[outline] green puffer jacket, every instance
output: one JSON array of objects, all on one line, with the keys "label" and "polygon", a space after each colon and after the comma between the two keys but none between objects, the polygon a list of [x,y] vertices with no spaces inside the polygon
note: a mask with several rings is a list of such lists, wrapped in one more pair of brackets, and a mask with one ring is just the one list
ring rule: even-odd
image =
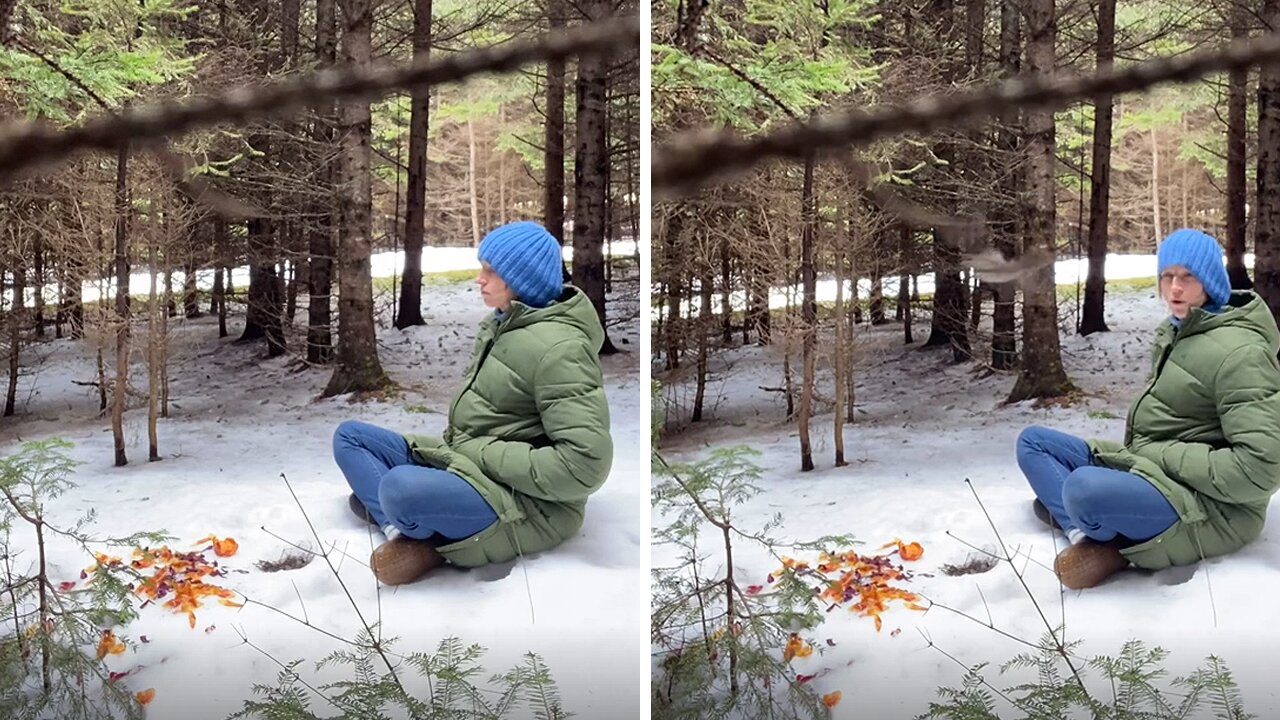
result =
[{"label": "green puffer jacket", "polygon": [[1193,308],[1179,330],[1165,322],[1156,334],[1151,380],[1129,410],[1124,442],[1090,441],[1095,463],[1140,475],[1154,484],[1175,508],[1180,519],[1161,535],[1123,551],[1133,564],[1150,570],[1191,563],[1237,550],[1260,535],[1270,498],[1280,485],[1280,370],[1277,366],[1280,332],[1265,302],[1250,292],[1234,292],[1227,308],[1216,314]]},{"label": "green puffer jacket", "polygon": [[593,304],[581,290],[568,285],[558,301],[538,310],[515,301],[504,320],[492,315],[482,323],[461,390],[451,405],[448,426],[442,438],[406,436],[418,464],[447,470],[467,480],[495,510],[499,520],[473,537],[438,548],[452,565],[475,567],[550,548],[573,536],[582,525],[587,497],[602,486],[611,468],[613,452],[609,414],[598,357],[604,334]]}]

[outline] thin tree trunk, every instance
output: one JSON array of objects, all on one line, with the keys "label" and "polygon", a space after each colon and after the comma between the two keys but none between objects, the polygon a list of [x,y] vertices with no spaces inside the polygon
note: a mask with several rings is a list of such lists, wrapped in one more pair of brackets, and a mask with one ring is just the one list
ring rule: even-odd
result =
[{"label": "thin tree trunk", "polygon": [[23,262],[21,248],[15,254],[15,263],[13,267],[13,299],[8,319],[9,341],[9,375],[3,417],[10,417],[15,414],[17,386],[19,381],[22,338],[22,326],[26,312],[25,302],[26,280],[26,268]]},{"label": "thin tree trunk", "polygon": [[[404,250],[405,258],[396,324],[399,329],[426,324],[421,313],[422,255],[425,238],[426,177],[430,98],[429,88],[419,88],[411,95],[411,111],[409,131],[408,168]],[[431,45],[432,0],[414,0],[413,62],[424,63],[429,60]]]},{"label": "thin tree trunk", "polygon": [[297,311],[298,281],[298,261],[284,261],[281,265],[284,270],[286,278],[285,283],[286,294],[285,303],[284,325],[288,327],[292,326]]},{"label": "thin tree trunk", "polygon": [[712,291],[712,284],[710,272],[702,272],[700,279],[700,311],[697,325],[698,329],[697,335],[698,351],[696,373],[696,384],[693,411],[691,419],[694,423],[702,420],[706,393],[709,353],[709,333],[712,321],[711,309]]},{"label": "thin tree trunk", "polygon": [[721,281],[721,303],[722,341],[727,348],[732,342],[732,305],[731,301],[732,285],[730,253],[730,245],[727,236],[722,236],[719,246],[721,265],[720,271]]},{"label": "thin tree trunk", "polygon": [[65,266],[55,268],[55,273],[58,279],[58,289],[57,302],[54,320],[55,334],[55,339],[61,339],[63,336],[63,327],[66,322],[67,312],[68,293],[67,280],[67,270]]},{"label": "thin tree trunk", "polygon": [[[316,172],[324,200],[316,204],[317,216],[314,226],[309,230],[309,256],[307,362],[319,364],[327,363],[332,358],[331,317],[332,259],[334,255],[333,236],[332,192],[335,173],[333,163],[328,161]],[[317,63],[320,68],[332,67],[336,58],[335,0],[316,0],[316,47]],[[317,104],[316,110],[318,117],[314,126],[313,136],[320,148],[322,158],[328,158],[327,150],[335,145],[333,102],[325,100]]]},{"label": "thin tree trunk", "polygon": [[815,155],[811,152],[806,155],[804,166],[802,186],[802,218],[801,271],[803,294],[801,319],[802,327],[802,374],[801,397],[798,416],[798,427],[802,472],[814,469],[809,426],[812,410],[815,375],[815,347],[817,334],[815,251],[817,217],[816,200],[814,187]]},{"label": "thin tree trunk", "polygon": [[[498,211],[499,225],[504,225],[508,223],[506,192],[506,153],[499,148],[494,147],[498,157],[498,187],[499,207]],[[499,102],[499,132],[506,126],[505,117],[505,106]]]},{"label": "thin tree trunk", "polygon": [[65,266],[66,272],[66,291],[68,334],[69,338],[78,339],[83,338],[84,330],[84,311],[83,296],[84,266],[80,260],[74,258],[69,255]]},{"label": "thin tree trunk", "polygon": [[[575,189],[572,276],[573,284],[582,290],[593,303],[602,326],[606,326],[603,248],[606,224],[608,220],[606,202],[608,163],[607,89],[609,60],[598,56],[581,57],[578,64],[575,165],[574,174]],[[611,0],[592,0],[584,6],[588,22],[605,20],[611,15],[613,6]],[[600,354],[610,354],[616,351],[606,331]]]},{"label": "thin tree trunk", "polygon": [[[1228,83],[1227,174],[1226,243],[1227,269],[1232,289],[1250,290],[1253,286],[1245,264],[1247,228],[1246,204],[1247,200],[1246,171],[1248,88],[1249,71],[1243,67],[1230,71]],[[1228,11],[1232,40],[1241,40],[1248,37],[1248,9],[1243,2],[1234,2]]]},{"label": "thin tree trunk", "polygon": [[190,258],[184,269],[184,282],[183,293],[184,315],[187,319],[193,319],[201,317],[202,313],[199,306],[198,293],[196,277],[198,269],[194,258]]},{"label": "thin tree trunk", "polygon": [[[160,317],[160,330],[156,349],[158,362],[160,414],[161,418],[169,418],[169,389],[168,358],[169,317],[166,313]],[[173,270],[169,260],[169,256],[165,254],[163,264],[163,271],[166,275],[171,277]],[[174,303],[174,298],[170,291],[166,299],[168,303]]]},{"label": "thin tree trunk", "polygon": [[[1255,224],[1255,290],[1264,299],[1275,316],[1280,317],[1280,67],[1268,65],[1261,68],[1258,89],[1258,147],[1256,200],[1258,207]],[[1262,4],[1262,19],[1267,33],[1280,32],[1280,0],[1265,0]]]},{"label": "thin tree trunk", "polygon": [[[836,294],[834,308],[835,345],[834,350],[835,404],[833,436],[834,444],[834,465],[839,468],[847,465],[844,455],[844,417],[842,410],[844,406],[846,387],[845,362],[852,360],[847,358],[848,350],[843,321],[845,312],[844,297],[845,278],[844,271],[845,256],[842,243],[836,241],[834,251]],[[837,219],[837,230],[845,221],[844,212]],[[847,221],[853,223],[852,212]]]},{"label": "thin tree trunk", "polygon": [[[1110,172],[1113,100],[1110,95],[1096,97],[1091,171],[1090,213],[1088,235],[1088,269],[1079,333],[1085,335],[1109,330],[1105,320],[1105,265],[1108,249]],[[1114,41],[1116,0],[1099,0],[1098,11],[1097,66],[1100,72],[1111,69],[1114,59]]]},{"label": "thin tree trunk", "polygon": [[[1017,287],[1011,283],[996,283],[991,285],[993,305],[992,367],[999,370],[1011,370],[1017,366],[1016,313]],[[1020,72],[1021,42],[1021,23],[1019,7],[1011,0],[1004,0],[1001,5],[1000,59],[1003,77],[1012,77]],[[1015,209],[999,212],[1000,225],[996,235],[997,248],[1009,256],[1017,256],[1022,254],[1022,217]],[[1011,164],[1019,148],[1018,130],[1019,109],[1012,108],[1002,116],[1004,127],[996,134],[999,148]],[[1012,206],[1023,191],[1023,172],[1018,168],[1007,173],[1001,189]]]},{"label": "thin tree trunk", "polygon": [[477,148],[473,120],[469,118],[467,122],[468,144],[469,149],[468,174],[470,208],[473,239],[473,246],[478,246],[482,238],[479,214],[477,172]]},{"label": "thin tree trunk", "polygon": [[1157,244],[1164,235],[1161,214],[1159,187],[1159,151],[1156,130],[1154,126],[1150,129],[1150,139],[1152,163],[1151,168],[1151,195],[1153,206],[1153,224],[1154,238]]},{"label": "thin tree trunk", "polygon": [[159,386],[157,349],[159,333],[159,319],[164,313],[161,308],[158,293],[158,255],[154,238],[148,241],[148,268],[149,280],[147,338],[147,365],[148,395],[147,399],[148,413],[147,425],[148,439],[148,461],[153,462],[159,460],[157,427],[159,410]]},{"label": "thin tree trunk", "polygon": [[[856,324],[861,316],[858,286],[858,276],[856,259],[860,246],[858,230],[860,214],[855,200],[851,196],[848,206],[848,220],[846,234],[847,245],[842,252],[843,262],[837,262],[836,275],[838,280],[842,275],[847,279],[850,290],[847,309],[843,318],[837,313],[836,322],[846,323],[846,350],[841,353],[843,359],[845,398],[845,423],[853,423],[855,419],[854,361],[851,355],[854,342]],[[839,402],[833,411],[838,416],[842,410]]]},{"label": "thin tree trunk", "polygon": [[33,300],[32,311],[35,337],[41,338],[45,337],[44,320],[45,253],[43,240],[38,234],[33,240]]},{"label": "thin tree trunk", "polygon": [[[898,300],[898,307],[901,309],[904,335],[904,344],[910,344],[914,343],[912,329],[912,313],[911,294],[910,290],[913,276],[907,270],[899,277]],[[907,258],[912,246],[912,230],[903,223],[899,228],[904,270],[906,270]]]},{"label": "thin tree trunk", "polygon": [[[871,283],[869,294],[869,304],[868,308],[870,323],[874,326],[881,325],[887,322],[884,311],[883,288],[883,280],[878,261],[873,261]],[[856,285],[853,302],[857,302]]]},{"label": "thin tree trunk", "polygon": [[[565,239],[565,205],[564,139],[565,133],[565,64],[563,59],[548,60],[547,68],[545,146],[544,181],[544,226],[563,246]],[[565,26],[565,0],[547,0],[548,30],[553,33]]]},{"label": "thin tree trunk", "polygon": [[116,292],[115,296],[116,324],[116,375],[113,399],[112,422],[116,466],[127,465],[123,420],[126,403],[130,330],[129,293],[129,269],[127,247],[130,208],[127,178],[128,147],[122,147],[117,154],[117,171],[115,201],[115,248]]},{"label": "thin tree trunk", "polygon": [[226,296],[224,284],[224,268],[218,267],[215,272],[214,282],[211,294],[215,311],[219,321],[219,338],[228,337],[226,325]]},{"label": "thin tree trunk", "polygon": [[678,249],[684,222],[682,209],[677,208],[666,226],[664,248],[665,254],[664,263],[667,275],[667,286],[666,290],[667,308],[664,337],[665,341],[665,367],[669,370],[679,368],[682,345],[683,321],[681,304],[682,296],[682,274],[679,269]]},{"label": "thin tree trunk", "polygon": [[[373,312],[372,283],[370,272],[370,254],[372,242],[371,211],[371,119],[369,99],[342,102],[340,106],[341,144],[339,203],[341,215],[338,263],[339,287],[339,339],[334,372],[323,393],[326,397],[356,391],[371,391],[385,387],[388,381],[378,358]],[[348,0],[345,6],[346,27],[342,37],[343,59],[355,68],[368,68],[372,55],[372,11],[370,0]]]}]

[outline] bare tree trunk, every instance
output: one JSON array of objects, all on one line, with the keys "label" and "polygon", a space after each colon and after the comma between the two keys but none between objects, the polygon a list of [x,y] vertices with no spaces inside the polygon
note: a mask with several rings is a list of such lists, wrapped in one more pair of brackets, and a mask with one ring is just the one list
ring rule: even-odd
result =
[{"label": "bare tree trunk", "polygon": [[196,277],[198,269],[194,257],[188,259],[184,271],[183,295],[184,315],[187,319],[194,319],[202,316],[199,304]]},{"label": "bare tree trunk", "polygon": [[801,273],[803,292],[801,319],[802,345],[802,376],[801,395],[798,417],[798,427],[802,472],[814,469],[809,426],[812,410],[815,375],[815,349],[817,328],[816,307],[816,276],[814,260],[817,223],[816,200],[814,186],[815,156],[811,151],[805,158],[802,186],[802,220]]},{"label": "bare tree trunk", "polygon": [[33,320],[35,337],[40,338],[45,337],[44,320],[44,287],[46,278],[45,271],[45,251],[43,239],[37,234],[33,239],[33,307]]},{"label": "bare tree trunk", "polygon": [[482,238],[479,215],[477,173],[477,150],[473,120],[469,118],[467,122],[468,144],[469,150],[468,173],[469,192],[471,219],[473,238],[473,246],[478,246]]},{"label": "bare tree trunk", "polygon": [[[1050,262],[1035,271],[1023,282],[1023,366],[1008,400],[1014,402],[1034,398],[1060,396],[1074,389],[1063,368],[1060,347],[1054,265]],[[1030,203],[1026,209],[1028,242],[1046,252],[1051,259],[1056,253],[1056,200],[1055,118],[1051,110],[1026,111],[1027,183]],[[1056,18],[1054,0],[1031,0],[1027,7],[1028,38],[1026,49],[1028,72],[1034,76],[1045,77],[1053,75],[1055,63]]]},{"label": "bare tree trunk", "polygon": [[712,321],[711,310],[712,288],[711,276],[709,271],[704,271],[700,277],[700,308],[697,326],[697,335],[698,353],[697,357],[695,397],[691,421],[698,422],[702,420],[706,393],[709,353],[709,333]]},{"label": "bare tree trunk", "polygon": [[731,344],[733,331],[732,322],[732,305],[731,301],[732,287],[730,245],[727,236],[720,238],[719,251],[721,262],[720,274],[721,278],[721,304],[722,342],[726,347]]},{"label": "bare tree trunk", "polygon": [[[852,354],[855,343],[855,331],[859,305],[857,289],[857,275],[854,259],[857,248],[856,244],[850,243],[845,270],[851,290],[850,307],[846,313],[847,337],[846,353],[844,359],[846,398],[846,423],[855,423],[856,390],[855,385],[854,359]],[[841,410],[838,403],[834,411],[838,415]]]},{"label": "bare tree trunk", "polygon": [[[1255,225],[1255,290],[1267,303],[1273,314],[1280,318],[1280,67],[1269,65],[1261,68],[1258,89],[1258,147],[1256,200],[1258,207]],[[1262,4],[1262,20],[1267,33],[1280,32],[1280,0],[1265,0]]]},{"label": "bare tree trunk", "polygon": [[[499,225],[504,225],[508,223],[506,192],[506,153],[495,145],[495,150],[498,156],[498,206]],[[505,117],[505,107],[500,101],[498,111],[499,132],[506,126]]]},{"label": "bare tree trunk", "polygon": [[[407,192],[404,247],[405,259],[396,325],[400,329],[425,323],[421,313],[422,255],[425,238],[426,167],[428,139],[430,97],[429,88],[418,88],[411,97],[411,111],[409,133]],[[413,60],[416,64],[429,61],[432,38],[431,30],[432,0],[414,0]]]},{"label": "bare tree trunk", "polygon": [[[334,372],[323,393],[325,397],[356,391],[369,391],[384,388],[388,381],[378,358],[373,313],[372,282],[370,274],[370,254],[372,242],[370,161],[371,157],[371,117],[369,100],[344,101],[340,106],[341,148],[339,195],[341,218],[338,263],[339,285],[339,338]],[[346,26],[342,38],[343,60],[358,68],[368,68],[372,53],[372,11],[370,0],[348,0],[344,6]]]},{"label": "bare tree trunk", "polygon": [[153,462],[159,460],[157,426],[159,410],[159,386],[157,349],[159,333],[159,319],[164,313],[161,308],[158,293],[158,256],[155,239],[151,238],[148,242],[148,269],[149,279],[147,339],[148,418],[147,422],[148,440],[148,461]]},{"label": "bare tree trunk", "polygon": [[[544,179],[544,226],[563,246],[565,238],[565,205],[564,139],[565,133],[565,62],[561,59],[547,61],[545,148]],[[548,28],[553,33],[565,26],[565,0],[547,0]]]},{"label": "bare tree trunk", "polygon": [[[1081,335],[1108,331],[1104,313],[1105,293],[1105,265],[1108,248],[1109,199],[1113,101],[1110,95],[1096,97],[1095,106],[1091,174],[1090,211],[1088,235],[1088,267],[1081,321],[1079,331]],[[1097,67],[1100,72],[1111,69],[1114,60],[1115,0],[1099,0],[1098,11]]]},{"label": "bare tree trunk", "polygon": [[226,324],[226,294],[224,284],[224,268],[218,267],[215,272],[214,284],[212,290],[212,295],[216,313],[219,321],[219,338],[228,336]]},{"label": "bare tree trunk", "polygon": [[84,265],[80,259],[73,257],[73,253],[69,253],[65,267],[66,277],[64,298],[66,302],[66,321],[69,325],[68,336],[74,339],[79,339],[83,337],[84,325],[83,283],[84,279]]},{"label": "bare tree trunk", "polygon": [[58,281],[58,291],[56,309],[54,319],[55,339],[61,339],[63,336],[63,327],[66,322],[66,314],[68,298],[67,275],[67,269],[65,265],[60,267],[55,265],[55,271]]},{"label": "bare tree trunk", "polygon": [[[842,412],[845,402],[846,385],[845,364],[847,360],[848,346],[844,330],[845,325],[843,321],[846,310],[844,303],[845,274],[844,269],[845,260],[843,244],[837,240],[834,244],[834,254],[836,289],[834,312],[835,345],[834,349],[835,403],[833,436],[834,442],[834,465],[839,468],[847,465],[844,455],[844,416]],[[837,219],[837,238],[842,224],[846,220],[842,211]],[[853,214],[849,212],[848,223],[854,222]]]},{"label": "bare tree trunk", "polygon": [[[334,203],[323,201],[317,204],[317,219],[309,234],[308,328],[307,337],[307,362],[319,364],[327,363],[332,358],[331,319],[331,294],[334,247],[332,235],[333,215],[330,209]],[[316,0],[316,44],[317,64],[322,68],[333,66],[336,56],[335,0]],[[314,126],[313,137],[322,149],[333,147],[335,143],[333,105],[332,101],[322,101],[317,108],[318,118]],[[326,195],[332,191],[335,172],[331,161],[317,171],[317,175]]]},{"label": "bare tree trunk", "polygon": [[[1226,245],[1227,267],[1232,289],[1250,290],[1253,285],[1245,265],[1247,228],[1246,205],[1247,201],[1246,174],[1248,88],[1249,70],[1242,68],[1230,71],[1228,83],[1227,172]],[[1243,2],[1234,2],[1228,11],[1232,40],[1240,40],[1248,37],[1248,9]]]},{"label": "bare tree trunk", "polygon": [[1152,163],[1151,168],[1151,194],[1153,206],[1153,224],[1154,238],[1157,244],[1164,235],[1161,214],[1159,187],[1159,151],[1156,130],[1154,126],[1150,129],[1150,139]]},{"label": "bare tree trunk", "polygon": [[[156,346],[158,365],[160,413],[161,418],[169,418],[169,394],[168,357],[169,314],[162,314],[160,318],[160,331]],[[171,278],[173,271],[168,254],[166,254],[163,263],[163,272]],[[171,304],[175,301],[171,291],[167,291],[166,302]]]},{"label": "bare tree trunk", "polygon": [[285,306],[283,324],[287,327],[292,326],[297,310],[297,300],[299,283],[297,278],[298,272],[298,262],[294,260],[281,263],[284,277],[285,295]]},{"label": "bare tree trunk", "polygon": [[666,298],[667,302],[667,311],[665,323],[665,367],[669,370],[679,368],[682,345],[683,321],[681,304],[682,296],[682,274],[679,270],[678,248],[684,225],[683,210],[677,207],[666,227],[664,247],[667,278]]},{"label": "bare tree trunk", "polygon": [[[887,322],[884,310],[883,289],[883,282],[878,261],[873,261],[871,283],[869,294],[869,304],[868,308],[870,323],[874,326],[883,324]],[[856,286],[853,302],[857,303]]]},{"label": "bare tree trunk", "polygon": [[122,147],[117,154],[117,171],[115,201],[115,252],[116,286],[115,303],[117,330],[116,335],[116,377],[113,398],[112,425],[115,453],[115,466],[127,465],[123,420],[126,403],[130,330],[129,293],[129,269],[127,248],[130,207],[127,178],[128,147]]},{"label": "bare tree trunk", "polygon": [[[993,310],[992,367],[999,370],[1012,370],[1018,363],[1016,336],[1016,286],[1011,283],[991,284]],[[1001,5],[1000,59],[1002,75],[1010,78],[1020,72],[1021,43],[1021,23],[1019,6],[1012,0],[1004,0]],[[1019,256],[1022,251],[1022,219],[1017,211],[1000,212],[1000,229],[997,233],[997,247],[1008,256]],[[1011,127],[1019,123],[1019,110],[1012,107],[1002,118],[1006,127],[996,134],[1001,151],[1012,157],[1018,149],[1019,140],[1017,131]],[[1021,169],[1008,172],[1001,190],[1011,199],[1019,196],[1023,186]]]},{"label": "bare tree trunk", "polygon": [[[574,174],[575,187],[572,280],[592,301],[602,326],[606,326],[603,247],[607,217],[606,196],[608,165],[607,89],[609,61],[599,56],[581,57],[578,65],[575,163]],[[584,5],[588,22],[605,20],[612,14],[612,0],[591,0]],[[600,353],[609,354],[616,352],[607,332]]]},{"label": "bare tree trunk", "polygon": [[910,289],[912,277],[907,271],[906,267],[908,255],[911,249],[912,241],[912,230],[903,223],[899,228],[904,270],[899,279],[898,298],[898,307],[901,309],[904,335],[904,344],[913,344],[911,294]]},{"label": "bare tree trunk", "polygon": [[173,291],[173,278],[171,272],[164,272],[165,282],[165,289],[164,296],[166,313],[170,317],[176,317],[177,313],[175,298],[175,294]]},{"label": "bare tree trunk", "polygon": [[20,372],[20,357],[22,341],[22,326],[26,313],[25,303],[26,279],[26,268],[23,259],[23,248],[19,247],[15,253],[15,261],[13,267],[13,300],[8,320],[9,340],[9,377],[3,416],[10,417],[16,413],[16,395]]}]

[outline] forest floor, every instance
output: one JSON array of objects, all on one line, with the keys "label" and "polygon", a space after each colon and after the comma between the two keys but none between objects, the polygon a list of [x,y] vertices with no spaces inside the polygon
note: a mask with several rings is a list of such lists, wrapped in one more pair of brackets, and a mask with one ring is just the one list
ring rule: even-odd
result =
[{"label": "forest floor", "polygon": [[[101,537],[161,529],[174,537],[169,546],[187,552],[208,535],[237,540],[239,552],[221,561],[228,574],[214,581],[253,602],[239,609],[206,602],[192,628],[187,617],[155,605],[142,608],[139,619],[115,632],[132,644],[127,652],[106,659],[133,691],[155,688],[148,718],[224,719],[252,696],[253,683],[274,684],[281,663],[305,659],[299,671],[311,684],[350,678],[341,668],[316,672],[313,663],[346,645],[314,629],[353,639],[362,625],[352,604],[404,653],[433,652],[446,636],[487,648],[477,686],[521,663],[524,653],[539,653],[558,685],[564,709],[583,717],[628,717],[641,702],[637,678],[644,639],[643,611],[648,604],[640,571],[643,497],[648,485],[640,413],[638,279],[618,283],[607,309],[623,321],[608,330],[622,352],[603,359],[616,456],[610,479],[591,500],[582,532],[556,550],[469,572],[447,567],[412,585],[379,589],[368,568],[369,551],[381,539],[347,509],[348,489],[331,456],[331,437],[338,422],[353,418],[407,432],[438,434],[445,428],[447,408],[467,363],[477,325],[487,311],[472,282],[433,283],[423,288],[425,325],[400,331],[389,327],[390,297],[379,301],[379,356],[398,389],[381,398],[319,397],[331,370],[308,366],[293,354],[267,361],[263,343],[237,344],[243,314],[233,314],[229,338],[217,339],[217,318],[174,319],[170,337],[171,417],[159,422],[160,462],[148,463],[145,402],[126,413],[129,465],[114,468],[110,421],[98,415],[97,389],[72,382],[94,380],[95,354],[88,341],[50,340],[25,348],[17,416],[0,422],[0,453],[9,454],[23,441],[58,436],[74,443],[76,488],[46,506],[50,521],[66,525],[91,508],[98,514],[90,530]],[[293,542],[316,550],[309,523],[338,566],[337,577],[318,559],[295,571],[265,572],[256,562],[278,560]],[[73,581],[92,560],[70,543],[51,542],[52,579]],[[13,538],[20,571],[36,555],[20,524]],[[130,385],[146,390],[140,345],[136,344]],[[304,345],[305,306],[289,340],[293,349]],[[427,689],[403,666],[398,672],[421,698]],[[312,706],[324,717],[332,709],[319,701]]]},{"label": "forest floor", "polygon": [[[843,693],[831,717],[908,718],[927,711],[938,687],[961,687],[965,666],[989,662],[987,677],[999,689],[1036,679],[1034,669],[998,674],[998,665],[1030,649],[1015,638],[1037,643],[1048,629],[1008,562],[981,573],[950,577],[942,566],[962,565],[979,556],[969,545],[999,553],[994,524],[1051,625],[1063,625],[1079,656],[1118,655],[1125,641],[1134,638],[1170,651],[1169,678],[1190,673],[1211,653],[1224,659],[1240,686],[1246,711],[1268,718],[1280,704],[1271,658],[1280,640],[1280,625],[1270,621],[1280,587],[1280,508],[1274,503],[1263,535],[1235,555],[1154,573],[1130,569],[1091,590],[1063,592],[1050,568],[1064,542],[1031,513],[1031,493],[1014,460],[1015,441],[1022,428],[1036,423],[1084,437],[1121,438],[1128,406],[1146,379],[1151,335],[1166,314],[1154,290],[1109,292],[1106,311],[1111,332],[1085,337],[1063,332],[1063,362],[1082,394],[1075,401],[1042,406],[1032,402],[1003,405],[1015,378],[977,363],[953,364],[949,349],[921,350],[928,320],[917,323],[915,345],[903,345],[901,325],[860,326],[855,343],[857,420],[844,431],[847,467],[834,467],[833,418],[829,402],[812,423],[815,471],[801,474],[796,424],[786,421],[782,394],[760,388],[782,386],[782,361],[775,349],[750,346],[718,352],[714,357],[705,420],[673,431],[661,443],[666,460],[687,462],[704,458],[710,448],[745,445],[760,451],[762,492],[735,510],[736,524],[752,532],[780,513],[784,524],[774,534],[795,542],[848,533],[861,541],[853,550],[870,555],[891,553],[877,548],[897,538],[923,546],[923,557],[911,563],[891,554],[912,576],[895,584],[937,605],[922,613],[890,601],[879,632],[870,618],[834,609],[817,631],[815,653],[791,662],[796,675],[816,675],[810,682],[820,694]],[[768,552],[741,541],[733,550],[738,582],[768,587],[768,576],[781,566]],[[685,378],[666,390],[685,413],[693,391]],[[710,551],[702,578],[724,576],[723,551]],[[676,562],[671,547],[654,547],[654,567]],[[779,551],[814,566],[816,555],[783,547]],[[1098,697],[1111,699],[1112,687],[1089,680]],[[819,374],[818,387],[830,398],[830,370]]]}]

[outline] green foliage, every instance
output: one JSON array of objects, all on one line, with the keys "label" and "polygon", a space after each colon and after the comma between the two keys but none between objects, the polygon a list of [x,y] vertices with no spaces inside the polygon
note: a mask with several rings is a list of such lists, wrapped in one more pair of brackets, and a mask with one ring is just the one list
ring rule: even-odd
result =
[{"label": "green foliage", "polygon": [[[394,645],[394,640],[376,640],[363,631],[354,641],[353,649],[334,652],[316,664],[317,672],[327,668],[340,669],[345,679],[316,685],[307,682],[300,673],[301,659],[283,665],[274,685],[256,684],[253,691],[260,699],[245,701],[243,708],[229,717],[271,720],[356,720],[395,717],[411,720],[442,720],[449,719],[498,720],[515,716],[554,720],[572,717],[563,709],[552,674],[537,654],[527,653],[522,663],[483,682],[481,663],[485,650],[477,644],[467,646],[452,636],[441,641],[435,654],[413,653],[403,658],[398,677],[387,670],[384,659]],[[417,697],[405,689],[404,669],[411,667],[426,684],[425,697]],[[324,708],[312,707],[323,702]]]},{"label": "green foliage", "polygon": [[[653,568],[651,640],[659,650],[651,689],[653,718],[722,718],[740,715],[785,718],[826,718],[826,709],[810,685],[799,683],[782,652],[791,636],[815,629],[826,617],[812,589],[791,573],[782,573],[766,594],[749,594],[741,589],[733,575],[732,558],[743,553],[742,543],[781,559],[776,549],[785,543],[769,535],[783,523],[777,514],[757,530],[747,531],[734,525],[734,511],[757,495],[763,470],[753,461],[760,453],[748,447],[716,448],[703,461],[670,466],[654,451],[652,498],[656,518],[663,519],[652,535],[655,547],[671,547],[679,554],[676,566]],[[849,537],[830,537],[807,543],[786,543],[789,547],[822,548],[852,544]],[[712,567],[727,568],[723,577],[708,577],[709,546],[722,556],[709,563]],[[660,412],[655,407],[654,426],[660,425]],[[655,406],[659,391],[655,384]]]},{"label": "green foliage", "polygon": [[[1164,667],[1169,654],[1160,647],[1150,648],[1137,639],[1126,642],[1117,657],[1101,656],[1090,659],[1080,679],[1090,682],[1089,670],[1096,675],[1095,687],[1109,689],[1109,696],[1089,692],[1067,667],[1064,654],[1046,636],[1037,652],[1020,654],[1000,667],[1001,675],[1016,670],[1035,670],[1035,680],[998,690],[986,677],[986,663],[968,669],[959,688],[939,688],[938,698],[921,717],[954,720],[993,720],[1003,717],[1036,718],[1091,717],[1100,720],[1180,720],[1197,717],[1211,717],[1226,720],[1243,720],[1254,716],[1245,713],[1234,677],[1219,658],[1210,655],[1194,673],[1167,681],[1168,674]],[[1001,704],[1009,709],[1006,715],[999,714]],[[1066,649],[1071,655],[1074,645]]]},{"label": "green foliage", "polygon": [[[112,681],[96,649],[103,632],[137,617],[127,580],[99,567],[79,589],[65,590],[50,576],[46,559],[47,543],[53,539],[74,541],[91,558],[90,545],[123,546],[166,539],[159,533],[139,533],[125,538],[93,539],[82,531],[94,516],[89,512],[70,528],[59,528],[45,520],[45,504],[74,487],[71,477],[76,464],[67,454],[72,444],[59,439],[25,443],[18,453],[0,459],[0,557],[4,558],[0,580],[0,678],[0,716],[17,720],[56,717],[72,719],[141,718],[141,708],[121,681]],[[36,558],[28,558],[30,546],[35,545]]]},{"label": "green foliage", "polygon": [[102,112],[100,106],[78,84],[82,85],[114,108],[138,94],[142,88],[161,85],[185,77],[194,70],[196,58],[187,56],[184,42],[171,33],[175,23],[196,10],[195,6],[180,0],[150,0],[140,3],[129,0],[67,0],[60,5],[56,16],[46,16],[33,4],[19,4],[23,22],[29,26],[28,34],[36,39],[34,49],[58,67],[27,51],[13,47],[0,48],[0,70],[17,96],[22,97],[28,116],[73,123],[86,113]]},{"label": "green foliage", "polygon": [[827,96],[867,89],[879,80],[879,68],[872,65],[867,47],[842,39],[874,25],[879,19],[871,12],[875,4],[866,0],[831,0],[824,9],[815,3],[779,3],[763,0],[746,0],[739,16],[725,16],[732,11],[713,4],[707,11],[707,21],[721,40],[723,62],[692,56],[675,47],[657,42],[652,44],[653,113],[654,126],[670,125],[670,115],[685,109],[686,101],[695,98],[708,123],[715,125],[730,125],[744,131],[759,131],[774,121],[824,106]]}]

